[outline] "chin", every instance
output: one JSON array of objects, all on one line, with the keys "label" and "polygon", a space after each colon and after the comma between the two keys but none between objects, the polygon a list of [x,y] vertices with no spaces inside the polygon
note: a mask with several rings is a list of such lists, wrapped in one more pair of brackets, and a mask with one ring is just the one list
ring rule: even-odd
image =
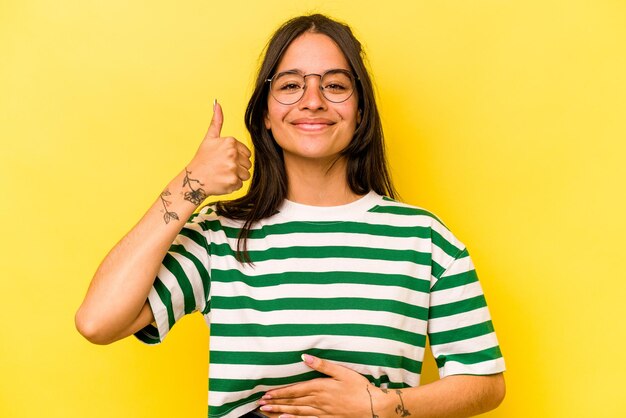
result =
[{"label": "chin", "polygon": [[341,159],[341,152],[315,151],[310,150],[306,152],[285,152],[284,156],[286,160],[292,160],[297,161],[303,163],[316,163],[329,164]]}]

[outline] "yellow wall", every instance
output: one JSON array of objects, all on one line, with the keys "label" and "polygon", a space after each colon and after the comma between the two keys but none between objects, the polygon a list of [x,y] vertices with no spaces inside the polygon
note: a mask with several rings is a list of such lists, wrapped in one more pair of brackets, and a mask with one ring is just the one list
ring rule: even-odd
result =
[{"label": "yellow wall", "polygon": [[[273,29],[289,16],[319,10],[349,22],[366,47],[376,81],[395,180],[404,200],[435,211],[469,247],[482,279],[507,363],[508,396],[502,406],[488,417],[618,417],[626,408],[624,389],[624,273],[621,265],[626,222],[624,197],[626,124],[626,3],[622,1],[346,1],[132,1],[112,0],[107,2],[6,0],[0,4],[0,180],[2,336],[0,340],[0,416],[10,418],[206,417],[206,347],[208,334],[199,315],[186,318],[160,348],[149,348],[131,339],[107,347],[91,346],[74,331],[73,315],[98,264],[109,248],[132,226],[165,185],[192,156],[207,127],[213,98],[221,100],[226,118],[223,132],[248,141],[242,119],[259,53]],[[432,380],[434,366],[429,362],[426,376]]]}]

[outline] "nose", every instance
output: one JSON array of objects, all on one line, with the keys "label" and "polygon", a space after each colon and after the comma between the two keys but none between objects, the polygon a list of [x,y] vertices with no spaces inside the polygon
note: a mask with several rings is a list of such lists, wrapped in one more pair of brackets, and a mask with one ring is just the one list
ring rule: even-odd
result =
[{"label": "nose", "polygon": [[[317,74],[310,74],[305,77],[305,86],[303,96],[299,102],[300,108],[303,109],[325,109],[326,105],[326,100],[323,95],[321,89],[321,77]],[[316,77],[309,77],[314,76]]]}]

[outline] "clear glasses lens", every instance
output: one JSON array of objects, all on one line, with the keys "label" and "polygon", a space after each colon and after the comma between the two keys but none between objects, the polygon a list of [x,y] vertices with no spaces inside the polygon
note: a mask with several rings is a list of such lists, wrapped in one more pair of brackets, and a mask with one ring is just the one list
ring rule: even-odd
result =
[{"label": "clear glasses lens", "polygon": [[[293,104],[300,100],[304,93],[306,85],[305,77],[320,76],[316,74],[304,75],[294,72],[286,72],[278,74],[271,79],[271,92],[273,97],[282,104]],[[340,103],[347,100],[353,94],[354,86],[354,79],[351,73],[345,70],[332,70],[325,73],[321,76],[320,85],[323,96],[328,100],[335,103]]]}]

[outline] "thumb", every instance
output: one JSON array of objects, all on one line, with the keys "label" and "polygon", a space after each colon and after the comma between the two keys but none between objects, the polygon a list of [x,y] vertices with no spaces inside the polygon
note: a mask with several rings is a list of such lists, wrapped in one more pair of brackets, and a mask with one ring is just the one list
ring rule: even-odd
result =
[{"label": "thumb", "polygon": [[338,365],[333,363],[326,360],[321,359],[308,354],[303,354],[302,359],[307,366],[326,375],[339,380],[347,380],[353,375],[357,375],[359,374],[343,366]]},{"label": "thumb", "polygon": [[213,110],[213,115],[207,132],[206,137],[211,138],[219,138],[221,132],[223,121],[223,115],[221,105],[215,99]]}]

